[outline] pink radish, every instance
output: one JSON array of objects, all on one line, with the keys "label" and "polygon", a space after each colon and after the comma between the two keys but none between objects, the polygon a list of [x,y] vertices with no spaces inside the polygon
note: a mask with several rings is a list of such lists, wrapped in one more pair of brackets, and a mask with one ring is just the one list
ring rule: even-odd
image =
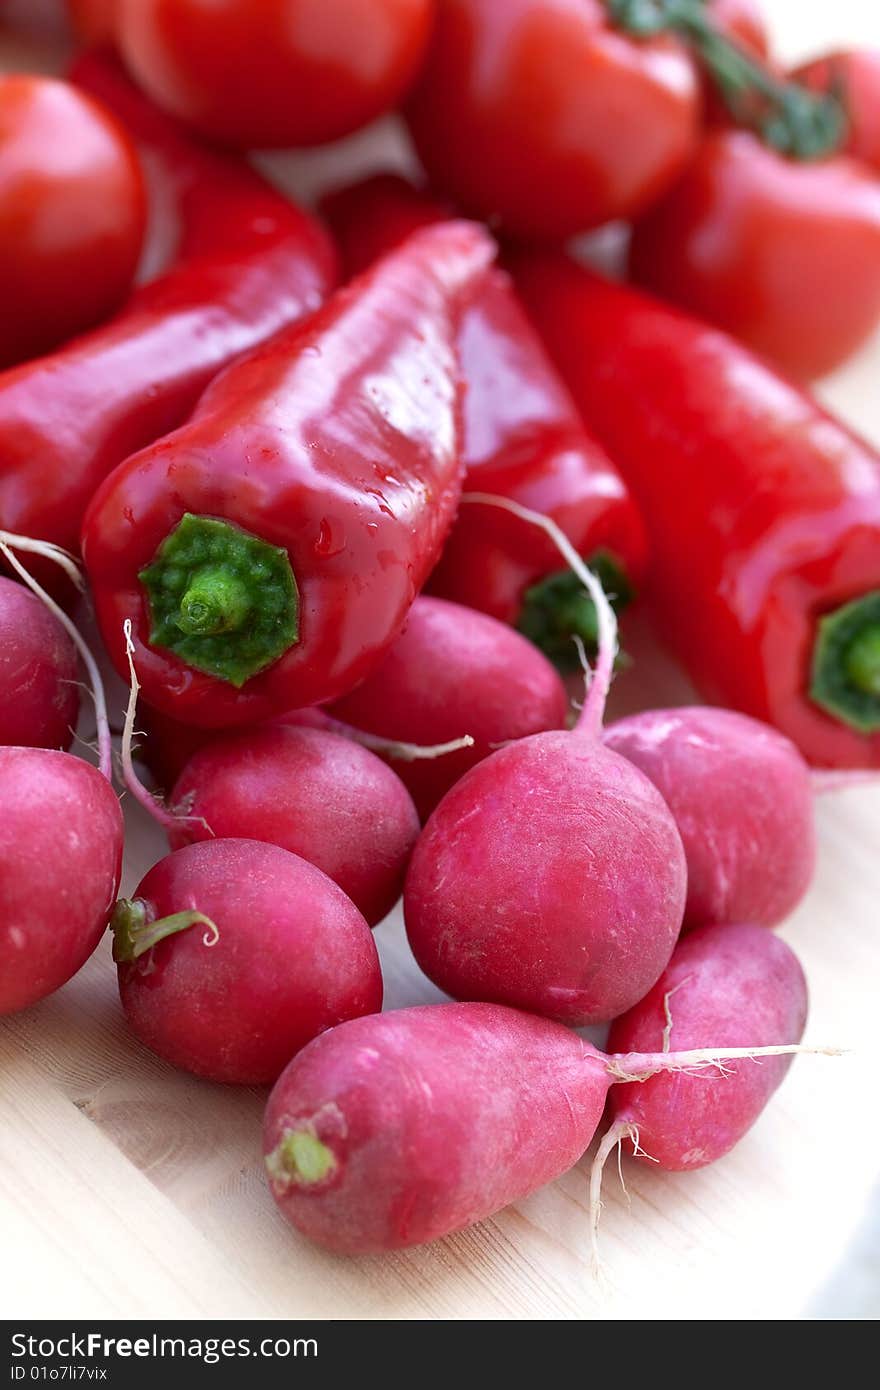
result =
[{"label": "pink radish", "polygon": [[[37,542],[20,542],[4,533],[0,538],[0,552],[70,637],[88,671],[96,706],[100,760],[99,770],[67,753],[31,747],[0,747],[0,1015],[18,1012],[58,989],[80,969],[97,945],[105,929],[118,888],[123,844],[123,825],[120,806],[111,784],[111,745],[103,692],[93,657],[69,618],[30,576],[12,549],[36,550]],[[51,546],[39,551],[51,559],[57,558]]]},{"label": "pink radish", "polygon": [[65,749],[70,745],[77,719],[79,702],[77,653],[73,643],[62,626],[33,593],[18,583],[0,576],[0,745]]},{"label": "pink radish", "polygon": [[246,839],[216,839],[188,846],[165,857],[142,880],[133,899],[118,902],[111,922],[123,1010],[137,1037],[166,1061],[212,1081],[257,1085],[273,1081],[293,1055],[316,1035],[341,1022],[381,1008],[382,980],[375,943],[367,923],[342,890],[313,865],[277,846]]},{"label": "pink radish", "polygon": [[419,819],[410,794],[398,776],[375,753],[337,734],[316,729],[266,725],[214,743],[193,755],[177,782],[171,798],[171,813],[187,817],[168,834],[173,848],[212,836],[252,838],[281,846],[316,865],[344,890],[372,926],[381,921],[399,899],[407,863],[419,832]]},{"label": "pink radish", "polygon": [[606,1021],[630,1007],[647,992],[666,966],[680,930],[686,895],[685,854],[672,815],[656,788],[633,764],[602,744],[601,726],[616,648],[615,617],[599,584],[552,521],[504,500],[471,495],[504,507],[546,529],[594,599],[599,619],[599,656],[588,696],[575,730],[539,733],[498,750],[476,766],[444,797],[426,825],[409,865],[404,898],[407,933],[418,963],[435,984],[454,997],[508,1003],[574,1025]]},{"label": "pink radish", "polygon": [[526,639],[510,627],[482,613],[442,599],[421,596],[413,604],[404,629],[371,677],[330,708],[330,713],[358,729],[416,745],[434,745],[469,733],[474,746],[430,761],[390,762],[410,791],[424,821],[451,786],[498,745],[539,731],[564,728],[568,706],[566,690],[554,666]]},{"label": "pink radish", "polygon": [[[265,1117],[263,1145],[271,1191],[283,1214],[303,1235],[335,1251],[350,1254],[389,1250],[430,1241],[487,1217],[563,1173],[578,1161],[594,1136],[611,1084],[686,1067],[718,1066],[719,1051],[607,1056],[559,1024],[494,1004],[465,1003],[411,1008],[347,1022],[308,1045],[287,1067],[272,1092]],[[724,1056],[758,1056],[767,1049],[739,1050]]]},{"label": "pink radish", "polygon": [[745,715],[711,707],[689,707],[642,712],[607,727],[604,745],[636,765],[655,784],[673,813],[684,846],[689,879],[684,927],[745,921],[773,927],[791,912],[808,889],[815,865],[814,791],[810,770],[794,744],[778,731]]},{"label": "pink radish", "polygon": [[[800,1042],[806,1024],[808,1000],[805,976],[796,956],[780,937],[752,924],[699,927],[680,941],[666,970],[646,997],[611,1025],[607,1047],[613,1052],[683,1050],[711,1045],[718,1048]],[[779,1055],[762,1061],[726,1065],[725,1076],[656,1075],[639,1088],[612,1087],[609,1102],[613,1123],[602,1144],[605,1153],[618,1138],[637,1142],[645,1161],[652,1160],[667,1169],[683,1170],[705,1166],[726,1154],[752,1126],[783,1079],[793,1059]]]},{"label": "pink radish", "polygon": [[[224,737],[217,729],[203,729],[182,723],[150,707],[142,706],[138,709],[137,722],[142,736],[132,754],[148,768],[159,788],[169,794],[194,753]],[[297,727],[335,728],[334,722],[317,708],[289,712],[271,720],[267,724],[291,724]],[[260,724],[251,727],[266,727]]]}]

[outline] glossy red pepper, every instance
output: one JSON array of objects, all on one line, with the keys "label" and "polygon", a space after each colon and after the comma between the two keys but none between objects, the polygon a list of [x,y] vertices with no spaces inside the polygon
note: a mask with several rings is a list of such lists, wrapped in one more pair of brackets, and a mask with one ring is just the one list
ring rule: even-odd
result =
[{"label": "glossy red pepper", "polygon": [[[500,495],[552,517],[562,528],[580,554],[602,567],[613,592],[624,599],[641,577],[645,561],[644,529],[624,483],[602,448],[586,432],[577,411],[503,271],[492,270],[462,318],[458,342],[464,383],[464,452],[468,488]],[[572,632],[590,642],[595,636],[595,614],[589,598],[567,568],[561,569],[558,550],[542,531],[497,507],[463,506],[428,585],[429,591],[518,626],[565,666],[578,663]],[[337,238],[346,270],[353,273],[420,226],[429,225],[445,216],[443,205],[394,174],[378,175],[326,198],[321,208]]]},{"label": "glossy red pepper", "polygon": [[654,553],[650,589],[662,628],[703,695],[775,724],[817,765],[880,767],[880,461],[867,445],[732,339],[633,289],[607,282],[563,256],[522,256],[515,263],[516,283],[584,414],[620,467],[642,509]]},{"label": "glossy red pepper", "polygon": [[311,316],[232,365],[211,384],[187,425],[121,464],[96,494],[84,523],[83,550],[102,633],[118,669],[125,671],[123,622],[133,620],[136,665],[146,702],[182,721],[210,728],[238,724],[338,697],[364,678],[396,635],[439,552],[455,514],[461,485],[458,375],[454,347],[456,313],[475,291],[494,250],[486,233],[469,223],[447,223],[420,232]]},{"label": "glossy red pepper", "polygon": [[172,268],[135,292],[115,318],[51,355],[0,374],[0,527],[77,549],[83,513],[98,484],[124,457],[182,422],[213,375],[238,355],[319,305],[336,279],[335,255],[328,239],[317,223],[244,165],[196,145],[134,90],[116,69],[102,58],[89,58],[80,63],[73,76],[122,119],[161,174],[160,185],[176,204],[182,231]]}]

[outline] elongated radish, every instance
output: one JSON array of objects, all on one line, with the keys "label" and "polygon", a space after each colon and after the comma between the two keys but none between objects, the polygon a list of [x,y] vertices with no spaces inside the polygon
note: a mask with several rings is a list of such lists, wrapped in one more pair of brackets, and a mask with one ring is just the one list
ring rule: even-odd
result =
[{"label": "elongated radish", "polygon": [[354,1020],[316,1039],[288,1065],[271,1094],[264,1123],[263,1147],[271,1191],[283,1214],[303,1234],[330,1249],[349,1254],[388,1250],[430,1241],[482,1219],[561,1174],[577,1162],[590,1143],[613,1081],[625,1078],[635,1082],[657,1073],[695,1067],[712,1074],[721,1054],[716,1050],[607,1056],[569,1030],[547,1020],[493,1004],[468,1003],[416,1007]]},{"label": "elongated radish", "polygon": [[500,744],[544,730],[563,728],[569,704],[563,683],[554,667],[532,644],[514,630],[487,615],[442,599],[421,596],[413,603],[405,627],[370,678],[332,706],[330,712],[356,728],[409,743],[433,745],[468,733],[473,739],[472,747],[440,758],[405,763],[393,756],[389,761],[409,789],[424,821],[452,785]]},{"label": "elongated radish", "polygon": [[815,865],[814,787],[809,767],[795,745],[776,729],[742,714],[710,707],[687,707],[640,712],[606,728],[604,744],[639,767],[660,791],[675,818],[687,858],[688,888],[684,927],[741,922],[774,926],[792,911],[808,889]]},{"label": "elongated radish", "polygon": [[382,980],[375,944],[366,921],[339,887],[312,864],[280,847],[245,839],[217,839],[187,846],[165,857],[148,872],[131,900],[119,900],[112,919],[121,1000],[127,1019],[140,1040],[168,1062],[212,1081],[260,1085],[274,1080],[290,1058],[312,1038],[340,1022],[381,1008]]},{"label": "elongated radish", "polygon": [[[15,550],[35,550],[33,541],[19,546],[16,537],[0,536],[0,552],[74,644],[89,673],[98,721],[99,770],[66,752],[30,747],[0,747],[0,1015],[18,1012],[53,992],[70,979],[91,955],[104,931],[118,889],[124,832],[121,811],[111,783],[111,744],[102,687],[92,655],[70,619],[32,579]],[[40,552],[54,560],[51,547]]]},{"label": "elongated radish", "polygon": [[37,597],[20,584],[0,575],[0,745],[68,749],[73,736],[79,707],[77,650],[62,626]]},{"label": "elongated radish", "polygon": [[681,926],[686,894],[685,854],[672,815],[649,778],[601,742],[602,718],[616,650],[616,619],[601,588],[557,528],[545,518],[500,499],[498,504],[547,529],[595,602],[599,621],[599,653],[591,685],[576,729],[536,734],[496,751],[468,772],[440,802],[427,824],[413,854],[405,887],[405,920],[410,943],[421,968],[441,988],[454,997],[508,1003],[574,1025],[609,1020],[642,998],[667,965]]},{"label": "elongated radish", "polygon": [[357,743],[326,730],[278,725],[256,728],[212,744],[199,751],[189,760],[171,795],[171,812],[187,818],[169,836],[172,848],[213,836],[250,838],[276,844],[315,864],[345,891],[372,926],[381,921],[400,897],[406,867],[420,828],[414,803],[402,781],[379,757]]}]

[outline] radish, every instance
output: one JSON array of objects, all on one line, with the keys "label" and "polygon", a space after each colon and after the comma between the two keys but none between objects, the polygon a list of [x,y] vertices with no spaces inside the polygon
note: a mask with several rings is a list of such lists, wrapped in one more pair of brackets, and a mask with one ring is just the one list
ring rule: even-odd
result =
[{"label": "radish", "polygon": [[673,813],[684,846],[689,880],[684,927],[740,922],[774,926],[789,914],[806,892],[814,872],[816,849],[811,771],[795,745],[777,730],[742,714],[706,706],[647,711],[624,719],[605,729],[604,745],[636,765],[655,784]]},{"label": "radish", "polygon": [[92,654],[69,618],[32,578],[14,552],[27,549],[58,561],[71,573],[69,558],[60,559],[54,548],[1,534],[0,553],[70,637],[88,672],[96,708],[100,762],[98,769],[65,752],[29,747],[0,747],[0,1015],[18,1012],[58,989],[80,969],[101,939],[118,889],[123,845],[122,813],[111,783],[112,753],[103,690]]},{"label": "radish", "polygon": [[[717,925],[698,928],[681,940],[666,970],[645,999],[611,1024],[607,1046],[612,1052],[683,1050],[711,1045],[720,1048],[800,1042],[806,1024],[808,1000],[805,976],[796,956],[781,938],[754,925]],[[657,1075],[637,1089],[613,1087],[609,1100],[615,1134],[636,1139],[648,1158],[673,1171],[701,1167],[725,1155],[753,1124],[788,1071],[791,1056],[777,1056],[756,1065],[729,1065],[723,1077]]]},{"label": "radish", "polygon": [[18,583],[0,576],[0,745],[64,749],[69,747],[77,720],[79,701],[77,681],[78,663],[76,648],[62,625],[35,595]]},{"label": "radish", "polygon": [[[681,940],[665,973],[645,998],[611,1025],[607,1046],[612,1051],[688,1049],[710,1045],[721,1048],[800,1041],[806,1024],[808,999],[805,977],[797,958],[782,939],[758,925],[717,925],[698,928]],[[622,1144],[639,1159],[676,1172],[704,1166],[727,1154],[752,1126],[785,1076],[793,1057],[779,1054],[756,1063],[726,1063],[722,1074],[693,1076],[685,1072],[656,1074],[639,1087],[612,1086],[609,1096],[610,1127],[602,1139],[591,1173],[591,1209],[595,1234],[603,1165],[614,1148]]]},{"label": "radish", "polygon": [[[577,1163],[592,1139],[613,1081],[634,1081],[683,1067],[718,1066],[718,1050],[608,1056],[559,1024],[498,1005],[467,1003],[416,1007],[354,1020],[310,1043],[283,1072],[270,1097],[264,1123],[263,1147],[271,1191],[284,1216],[303,1234],[334,1251],[350,1254],[389,1250],[429,1241],[483,1219],[561,1174]],[[783,1047],[725,1050],[725,1058],[802,1050]]]},{"label": "radish", "polygon": [[564,728],[569,701],[556,669],[539,650],[516,631],[485,614],[442,599],[423,596],[415,599],[404,629],[369,678],[330,708],[333,715],[360,730],[418,745],[433,745],[469,733],[473,747],[432,760],[404,762],[392,758],[392,764],[410,791],[424,821],[451,786],[498,745],[542,730]]},{"label": "radish", "polygon": [[498,750],[470,770],[442,800],[427,823],[409,865],[404,900],[407,933],[417,961],[434,983],[454,997],[512,1004],[573,1025],[607,1021],[642,998],[666,967],[680,930],[686,895],[685,854],[672,815],[654,785],[633,765],[601,742],[601,726],[616,648],[616,620],[602,589],[554,523],[509,501],[471,493],[485,503],[502,506],[546,529],[592,596],[599,616],[599,654],[588,696],[575,730],[539,733]]},{"label": "radish", "polygon": [[382,978],[375,944],[367,923],[341,889],[312,864],[280,847],[246,839],[218,839],[190,845],[163,858],[142,880],[133,899],[118,901],[111,922],[123,1009],[134,1032],[153,1052],[175,1065],[212,1081],[260,1085],[274,1080],[293,1055],[319,1033],[346,1020],[381,1008]]},{"label": "radish", "polygon": [[173,848],[212,836],[240,837],[269,842],[297,854],[322,870],[350,897],[371,926],[382,920],[400,897],[405,870],[419,831],[419,819],[411,797],[400,778],[374,753],[347,738],[326,730],[267,724],[204,747],[190,759],[171,796],[171,814],[187,817],[168,833]]},{"label": "radish", "polygon": [[[204,729],[182,723],[151,707],[142,706],[138,711],[138,723],[141,727],[143,738],[132,751],[134,756],[148,768],[159,788],[166,792],[170,792],[193,755],[208,745],[216,743],[224,735],[216,729]],[[272,719],[269,724],[292,724],[298,727],[335,728],[334,722],[317,708],[289,712]]]}]

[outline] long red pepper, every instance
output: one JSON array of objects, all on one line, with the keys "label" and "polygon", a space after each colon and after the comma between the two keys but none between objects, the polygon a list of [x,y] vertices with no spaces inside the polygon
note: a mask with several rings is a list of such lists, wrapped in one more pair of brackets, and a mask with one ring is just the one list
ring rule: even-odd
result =
[{"label": "long red pepper", "polygon": [[319,305],[335,281],[336,261],[330,241],[314,220],[283,197],[244,164],[197,145],[141,97],[109,60],[92,56],[79,64],[72,76],[121,118],[144,149],[177,209],[182,232],[172,268],[136,292],[115,318],[52,354],[0,374],[0,527],[76,549],[84,511],[99,482],[126,456],[181,423],[213,375],[235,357]]},{"label": "long red pepper", "polygon": [[182,721],[210,728],[242,723],[340,696],[365,677],[397,632],[438,555],[455,513],[461,486],[458,373],[454,347],[456,313],[474,293],[495,249],[486,233],[470,223],[447,223],[418,233],[318,311],[227,369],[207,390],[188,424],[120,465],[97,492],[84,523],[83,549],[102,632],[119,670],[125,670],[123,622],[133,620],[136,665],[146,701]]},{"label": "long red pepper", "polygon": [[560,254],[522,254],[513,260],[516,283],[584,414],[620,467],[642,508],[655,558],[649,587],[664,631],[703,695],[776,724],[816,765],[880,767],[880,459],[865,443],[731,338],[631,288],[610,283]]},{"label": "long red pepper", "polygon": [[[520,304],[505,273],[494,269],[484,280],[476,298],[462,318],[458,342],[464,384],[464,454],[469,487],[509,498],[555,519],[587,562],[599,568],[610,594],[624,601],[645,570],[644,528],[623,480],[598,443],[588,436],[574,404]],[[469,506],[461,511],[427,587],[430,591],[516,625],[562,664],[578,664],[572,633],[595,639],[595,613],[589,597],[568,569],[560,570],[558,552],[542,531],[497,508]],[[351,275],[414,231],[444,218],[444,206],[396,175],[383,173],[326,197],[321,208],[339,243],[344,267]]]}]

